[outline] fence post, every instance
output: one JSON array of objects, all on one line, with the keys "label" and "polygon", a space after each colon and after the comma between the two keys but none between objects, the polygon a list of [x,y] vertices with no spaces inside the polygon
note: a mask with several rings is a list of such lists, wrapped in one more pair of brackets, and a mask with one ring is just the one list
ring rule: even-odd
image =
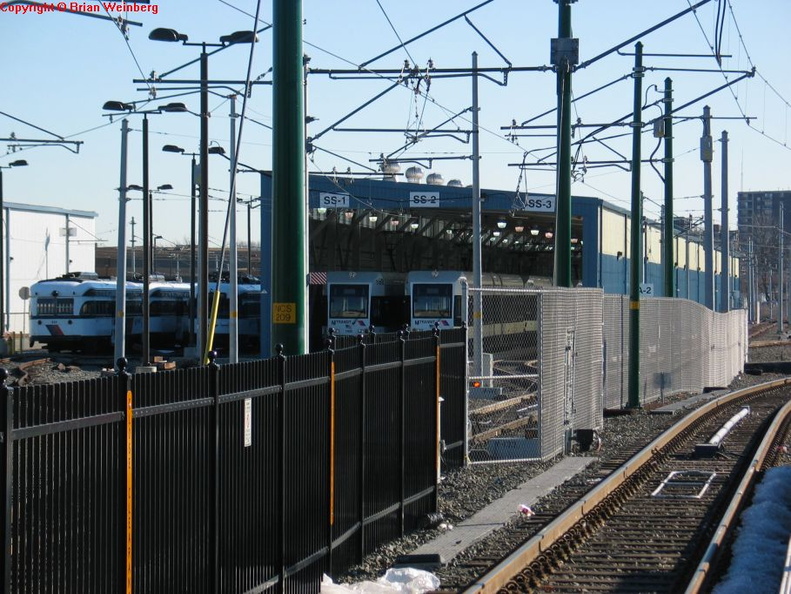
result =
[{"label": "fence post", "polygon": [[0,469],[4,478],[4,486],[2,492],[3,532],[2,577],[2,592],[11,593],[11,563],[12,541],[11,537],[12,519],[12,510],[11,510],[13,478],[13,390],[7,386],[8,371],[4,368],[0,368],[0,430],[2,430],[2,444],[3,454]]},{"label": "fence post", "polygon": [[463,448],[462,457],[463,461],[462,466],[466,466],[470,464],[469,451],[469,432],[467,429],[467,424],[469,420],[469,405],[468,388],[470,384],[468,363],[469,357],[468,324],[464,320],[461,325],[462,333],[462,338],[464,346],[463,351],[463,375],[464,379],[463,384],[464,394],[462,408],[463,406],[462,422]]},{"label": "fence post", "polygon": [[275,347],[276,355],[278,359],[278,378],[280,386],[278,409],[279,409],[278,440],[280,449],[278,467],[278,473],[280,484],[280,511],[278,519],[278,531],[280,542],[278,557],[278,566],[277,570],[279,574],[278,587],[277,591],[281,594],[285,592],[285,579],[286,523],[285,519],[286,511],[286,417],[285,405],[286,401],[286,358],[284,354],[284,344],[278,343]]},{"label": "fence post", "polygon": [[360,389],[360,441],[359,445],[360,449],[360,469],[358,501],[360,534],[359,549],[359,560],[361,563],[365,555],[365,525],[366,513],[365,504],[366,482],[366,426],[367,428],[366,416],[366,345],[361,334],[359,341],[360,365],[361,370]]},{"label": "fence post", "polygon": [[399,333],[400,351],[400,368],[399,425],[400,429],[399,444],[399,457],[400,461],[399,484],[400,503],[399,516],[399,533],[402,538],[405,532],[405,467],[406,463],[405,458],[405,439],[406,430],[405,425],[406,377],[405,362],[406,340],[409,335],[408,329]]},{"label": "fence post", "polygon": [[328,573],[332,574],[333,564],[334,516],[335,494],[335,432],[336,428],[335,407],[336,398],[335,387],[335,337],[331,332],[326,342],[329,353],[329,425],[328,474],[329,481],[328,496]]},{"label": "fence post", "polygon": [[436,425],[435,445],[436,443],[435,462],[435,473],[436,479],[434,493],[434,511],[437,511],[438,501],[438,488],[441,470],[441,456],[442,452],[441,443],[442,439],[441,428],[441,404],[442,400],[441,393],[441,363],[440,359],[441,347],[441,334],[437,323],[433,331],[435,343],[435,352],[436,356],[435,367],[435,394],[436,402],[435,411],[436,417],[435,421]]},{"label": "fence post", "polygon": [[219,544],[220,492],[220,435],[219,392],[219,374],[220,368],[216,361],[217,351],[210,351],[208,355],[209,361],[208,367],[209,379],[209,396],[214,400],[210,415],[210,427],[213,432],[212,449],[209,455],[210,459],[209,475],[211,480],[209,500],[209,532],[210,576],[211,592],[220,593],[220,548]]},{"label": "fence post", "polygon": [[125,589],[125,594],[132,594],[134,586],[133,580],[134,572],[133,558],[134,532],[133,516],[134,512],[133,457],[134,446],[133,425],[133,395],[131,383],[131,375],[126,369],[128,362],[125,357],[119,357],[116,362],[119,395],[124,403],[125,424],[124,443],[126,465],[125,480]]}]

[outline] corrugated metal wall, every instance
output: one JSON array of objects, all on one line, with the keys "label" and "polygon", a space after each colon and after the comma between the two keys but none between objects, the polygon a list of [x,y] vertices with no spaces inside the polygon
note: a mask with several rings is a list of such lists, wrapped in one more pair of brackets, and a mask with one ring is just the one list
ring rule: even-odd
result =
[{"label": "corrugated metal wall", "polygon": [[[27,331],[29,322],[27,315],[29,304],[19,297],[19,289],[24,286],[28,287],[37,281],[58,276],[67,272],[67,238],[68,246],[69,271],[95,271],[95,251],[97,240],[95,233],[95,219],[71,215],[67,218],[65,214],[22,210],[7,208],[5,214],[8,229],[6,282],[8,306],[9,331],[16,332]],[[65,235],[68,221],[69,235]]]}]

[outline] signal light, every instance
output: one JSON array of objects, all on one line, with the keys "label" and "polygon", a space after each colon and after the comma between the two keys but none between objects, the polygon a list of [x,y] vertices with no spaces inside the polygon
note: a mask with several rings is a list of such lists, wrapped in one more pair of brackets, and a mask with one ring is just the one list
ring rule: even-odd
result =
[{"label": "signal light", "polygon": [[472,383],[472,387],[476,388],[480,388],[481,386],[481,382],[479,381],[473,381]]}]

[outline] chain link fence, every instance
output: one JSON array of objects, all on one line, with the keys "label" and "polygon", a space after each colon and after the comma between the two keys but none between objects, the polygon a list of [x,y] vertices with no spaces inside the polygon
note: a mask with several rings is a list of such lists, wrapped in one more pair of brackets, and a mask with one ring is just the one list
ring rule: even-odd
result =
[{"label": "chain link fence", "polygon": [[[473,462],[528,460],[545,460],[565,452],[579,429],[591,432],[602,425],[601,343],[602,291],[595,289],[553,289],[531,290],[485,288],[468,288],[469,353],[471,358],[469,412],[469,459]],[[475,334],[479,330],[481,337],[481,355],[477,359]],[[480,298],[480,314],[476,315],[475,303]]]},{"label": "chain link fence", "polygon": [[[723,313],[714,312],[697,303],[684,299],[662,298],[640,299],[640,388],[639,401],[641,405],[661,401],[668,396],[680,393],[699,393],[708,388],[726,387],[743,370],[747,351],[747,325],[746,310],[741,309]],[[627,296],[607,294],[603,300],[604,376],[604,408],[617,409],[626,407],[628,401],[629,340],[629,301]]]},{"label": "chain link fence", "polygon": [[[464,300],[467,304],[470,391],[468,422],[468,455],[470,462],[526,461],[546,460],[576,448],[585,449],[596,445],[596,431],[602,427],[604,409],[624,409],[628,403],[629,341],[629,297],[604,293],[598,289],[552,289],[528,290],[467,287]],[[746,310],[717,313],[687,299],[649,298],[640,300],[640,405],[659,402],[669,395],[686,392],[699,393],[706,389],[727,386],[743,369],[747,351]],[[475,351],[479,341],[481,354]]]}]

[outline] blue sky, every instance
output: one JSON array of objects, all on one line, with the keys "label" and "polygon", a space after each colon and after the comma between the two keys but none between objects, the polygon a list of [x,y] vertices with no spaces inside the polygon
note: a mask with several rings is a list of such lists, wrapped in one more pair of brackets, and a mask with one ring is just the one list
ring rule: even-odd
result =
[{"label": "blue sky", "polygon": [[[153,72],[166,72],[198,57],[199,48],[149,41],[148,34],[155,27],[171,27],[188,34],[191,41],[216,41],[221,35],[252,28],[256,3],[238,0],[154,1],[158,12],[126,15],[143,26],[129,26],[127,41],[113,22],[61,13],[29,14],[0,13],[0,51],[4,57],[0,110],[16,119],[0,114],[0,137],[53,138],[47,132],[83,142],[78,155],[56,146],[32,148],[0,156],[0,166],[23,157],[31,166],[4,172],[5,200],[97,211],[97,237],[109,246],[116,238],[120,151],[120,123],[103,118],[102,105],[106,100],[139,101],[148,98],[143,85],[131,82]],[[788,0],[730,0],[721,4],[726,13],[721,38],[722,68],[735,71],[756,67],[759,75],[685,109],[675,127],[677,214],[702,215],[703,169],[699,156],[702,106],[710,105],[714,118],[711,128],[715,141],[728,130],[731,225],[735,225],[736,191],[789,189],[788,106],[791,90],[787,61],[791,48],[787,30],[791,9]],[[475,51],[481,68],[505,66],[504,60],[490,45],[515,66],[544,66],[549,63],[550,39],[557,35],[557,5],[551,0],[495,0],[468,15],[485,40],[463,18],[370,64],[369,68],[400,69],[406,60],[425,69],[430,59],[436,68],[468,68]],[[304,0],[304,47],[314,69],[352,69],[372,58],[480,3],[472,1]],[[526,192],[554,192],[554,171],[529,171],[524,175],[512,164],[550,155],[553,137],[508,139],[502,127],[531,118],[556,106],[555,76],[548,72],[509,73],[506,85],[480,80],[481,186]],[[317,73],[309,77],[308,113],[315,118],[309,134],[322,134],[308,169],[315,171],[376,168],[376,157],[396,151],[406,142],[401,132],[322,132],[392,84],[382,79],[336,80]],[[471,86],[469,78],[435,78],[418,90],[402,84],[342,124],[348,128],[431,128],[459,113],[445,128],[468,129]],[[154,197],[154,231],[168,242],[181,243],[188,237],[189,159],[160,152],[164,143],[198,151],[199,119],[189,114],[166,114],[150,118],[151,185],[172,184],[174,191]],[[572,6],[573,34],[579,39],[582,62],[689,7],[688,1],[580,0]],[[632,57],[613,54],[574,74],[573,93],[576,98],[613,81],[621,81],[574,104],[574,117],[585,123],[609,123],[632,110]],[[692,100],[726,82],[714,58],[646,56],[643,90],[648,103],[656,101],[668,75],[673,79],[677,106]],[[642,39],[646,54],[712,54],[718,1],[713,2]],[[271,87],[259,85],[248,100],[240,161],[265,170],[271,167]],[[470,145],[450,136],[427,139],[398,154],[401,158],[458,157],[433,161],[433,173],[471,183]],[[628,208],[632,178],[628,172],[614,167],[577,171],[573,194],[596,196]],[[228,189],[227,162],[218,157],[211,162],[211,239],[220,242]],[[236,46],[209,58],[209,77],[241,81],[247,70],[250,46]],[[211,140],[229,149],[229,100],[212,95]],[[583,148],[589,161],[632,155],[628,128],[615,128],[625,138]],[[264,32],[253,51],[251,75],[271,81],[272,32]],[[663,194],[660,177],[646,164],[642,174],[646,214],[657,219]],[[140,133],[141,117],[131,117],[128,183],[141,183]],[[240,174],[237,182],[241,198],[258,195],[256,175]],[[715,142],[713,188],[717,207],[721,196],[720,142]],[[271,1],[260,5],[261,26],[272,21]],[[658,146],[648,133],[642,143],[644,159]],[[198,94],[163,101],[181,101],[197,112]],[[172,76],[198,79],[197,63]],[[140,222],[141,202],[133,199],[128,213]],[[645,120],[661,115],[659,106],[646,110]],[[554,113],[533,123],[554,124]],[[159,98],[171,93],[166,85],[159,85]],[[240,212],[240,229],[245,229],[246,212]],[[748,127],[741,117],[754,118]]]}]

